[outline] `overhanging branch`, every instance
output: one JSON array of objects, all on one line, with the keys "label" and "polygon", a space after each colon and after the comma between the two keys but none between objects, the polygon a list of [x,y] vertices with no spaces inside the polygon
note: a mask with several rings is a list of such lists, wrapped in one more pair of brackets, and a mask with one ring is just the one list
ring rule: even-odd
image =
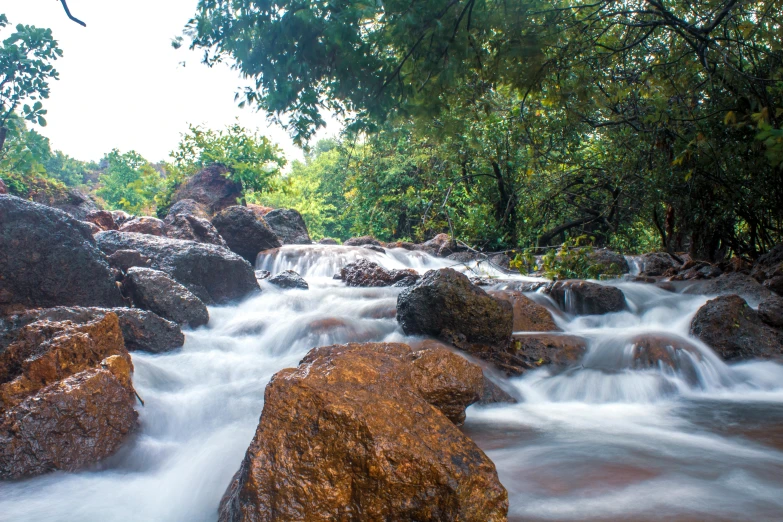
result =
[{"label": "overhanging branch", "polygon": [[66,2],[66,0],[60,0],[69,19],[84,27],[86,27],[86,23],[76,18],[72,15]]}]

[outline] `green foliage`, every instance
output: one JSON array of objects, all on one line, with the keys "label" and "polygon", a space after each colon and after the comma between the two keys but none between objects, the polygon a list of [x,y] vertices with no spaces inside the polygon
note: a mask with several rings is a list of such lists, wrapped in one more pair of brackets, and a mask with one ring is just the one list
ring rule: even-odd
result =
[{"label": "green foliage", "polygon": [[[58,74],[51,63],[63,55],[53,37],[50,29],[42,29],[21,24],[0,44],[0,127],[5,127],[8,120],[12,118],[17,109],[21,109],[21,116],[26,120],[43,126],[47,125],[44,117],[47,112],[43,107],[41,100],[50,97],[49,81],[58,79]],[[0,30],[9,26],[6,15],[0,14]],[[28,100],[33,105],[27,104]]]},{"label": "green foliage", "polygon": [[591,255],[595,249],[590,245],[586,245],[587,238],[583,236],[563,243],[559,248],[548,249],[543,255],[536,258],[534,249],[526,249],[516,254],[509,265],[519,270],[524,276],[534,272],[538,272],[545,277],[554,281],[568,279],[594,279],[618,276],[622,274],[620,267],[613,263],[608,266],[595,262]]},{"label": "green foliage", "polygon": [[45,162],[44,166],[46,171],[49,176],[60,181],[66,185],[73,187],[84,185],[87,181],[86,176],[90,173],[98,170],[98,165],[93,162],[85,162],[75,159],[60,151],[54,151],[50,158]]},{"label": "green foliage", "polygon": [[279,148],[264,137],[235,123],[223,130],[216,131],[191,125],[188,132],[183,135],[177,149],[171,153],[174,167],[185,176],[190,176],[208,165],[222,165],[228,169],[233,180],[241,183],[246,192],[270,190],[273,186],[286,162]]},{"label": "green foliage", "polygon": [[155,196],[160,193],[163,183],[161,176],[146,159],[134,151],[130,151],[124,154],[115,149],[105,156],[104,160],[107,164],[106,170],[99,178],[100,187],[95,191],[97,195],[103,199],[109,208],[122,210],[135,214],[150,214],[154,212],[156,205]]}]

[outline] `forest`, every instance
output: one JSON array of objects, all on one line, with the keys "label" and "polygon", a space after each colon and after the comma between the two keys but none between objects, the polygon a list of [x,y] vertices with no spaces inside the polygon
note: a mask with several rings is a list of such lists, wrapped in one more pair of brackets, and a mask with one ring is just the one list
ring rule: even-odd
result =
[{"label": "forest", "polygon": [[[278,147],[262,135],[237,124],[221,130],[190,126],[165,162],[151,161],[132,151],[111,150],[95,162],[80,162],[53,148],[35,128],[46,123],[44,105],[62,53],[50,30],[0,21],[4,38],[0,52],[0,123],[4,140],[0,154],[0,177],[10,193],[42,202],[62,196],[69,187],[88,192],[109,209],[165,216],[174,190],[189,176],[209,164],[223,164],[244,187],[246,202],[300,210],[314,238],[371,235],[383,241],[423,241],[443,231],[474,248],[493,251],[553,246],[571,241],[603,246],[628,254],[661,250],[715,262],[735,255],[752,261],[783,239],[783,48],[780,0],[750,1],[540,1],[443,0],[420,2],[201,0],[194,17],[172,45],[202,50],[206,64],[229,63],[249,85],[236,95],[240,103],[261,110],[286,128],[305,152],[305,161],[287,161]],[[345,122],[337,139],[312,140],[329,113]]]}]

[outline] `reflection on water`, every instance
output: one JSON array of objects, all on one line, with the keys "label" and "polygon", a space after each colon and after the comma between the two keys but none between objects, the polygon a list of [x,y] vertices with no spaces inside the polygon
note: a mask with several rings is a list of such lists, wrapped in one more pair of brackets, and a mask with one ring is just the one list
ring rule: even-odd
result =
[{"label": "reflection on water", "polygon": [[[761,361],[727,367],[709,348],[687,336],[690,319],[707,297],[675,294],[647,285],[616,283],[627,296],[630,312],[579,318],[557,313],[556,321],[565,332],[587,338],[589,347],[581,367],[557,374],[541,369],[509,382],[523,399],[521,404],[470,408],[465,429],[497,465],[501,481],[510,492],[511,520],[780,520],[783,506],[783,366]],[[311,347],[353,341],[406,341],[394,318],[397,288],[349,289],[331,278],[346,263],[364,257],[390,268],[414,268],[420,271],[454,265],[451,261],[396,248],[384,254],[357,247],[284,247],[274,256],[260,256],[257,267],[275,272],[293,268],[307,279],[311,290],[281,290],[262,281],[263,294],[233,307],[212,308],[210,325],[188,333],[184,349],[167,355],[134,354],[135,384],[146,405],[141,412],[141,430],[122,452],[94,470],[72,474],[58,473],[22,482],[0,484],[0,521],[214,521],[219,501],[253,435],[263,404],[263,391],[270,377],[281,368],[295,366]],[[545,295],[532,295],[538,302],[553,306]],[[654,346],[639,339],[664,338]]]}]

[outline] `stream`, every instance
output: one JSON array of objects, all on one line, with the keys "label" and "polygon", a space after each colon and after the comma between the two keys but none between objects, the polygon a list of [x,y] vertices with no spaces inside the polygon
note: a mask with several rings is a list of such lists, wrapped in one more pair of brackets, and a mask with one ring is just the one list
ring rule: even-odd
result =
[{"label": "stream", "polygon": [[[499,478],[510,494],[509,520],[609,521],[783,520],[783,366],[772,362],[723,363],[706,345],[688,337],[690,320],[708,297],[673,293],[651,285],[616,281],[628,300],[630,311],[597,316],[576,316],[555,312],[555,320],[565,333],[588,338],[588,349],[581,366],[557,374],[544,367],[500,384],[520,398],[520,403],[469,407],[464,430],[497,465]],[[356,341],[416,341],[401,332],[394,315],[399,288],[350,288],[331,278],[344,265],[363,256],[388,268],[413,268],[421,272],[453,265],[452,261],[400,249],[379,253],[358,247],[314,246],[284,246],[274,257],[260,257],[256,267],[274,273],[293,268],[309,282],[310,290],[282,290],[262,280],[262,293],[235,306],[210,308],[210,324],[188,333],[183,349],[163,355],[134,353],[134,385],[146,404],[140,408],[140,429],[122,451],[93,470],[77,473],[56,473],[20,482],[0,483],[0,521],[81,521],[88,522],[215,521],[218,503],[252,439],[263,407],[263,391],[271,376],[282,368],[293,367],[312,347]],[[632,339],[642,334],[664,335],[685,347],[673,367],[661,365],[640,369],[631,355]],[[529,278],[505,276],[497,288],[511,288]],[[536,302],[555,307],[544,294],[529,294]],[[474,270],[500,276],[490,267],[480,266]]]}]

